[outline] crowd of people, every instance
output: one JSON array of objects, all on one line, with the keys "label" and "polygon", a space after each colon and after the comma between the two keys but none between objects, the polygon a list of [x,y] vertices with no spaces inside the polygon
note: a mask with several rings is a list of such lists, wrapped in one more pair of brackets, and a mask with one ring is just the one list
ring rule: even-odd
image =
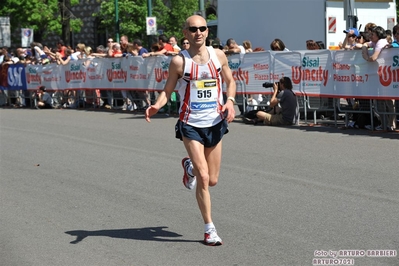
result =
[{"label": "crowd of people", "polygon": [[[97,58],[110,58],[136,56],[148,57],[161,55],[172,56],[180,54],[185,50],[189,49],[190,44],[186,37],[179,40],[176,36],[167,37],[163,34],[158,36],[158,41],[147,50],[140,39],[135,39],[130,43],[127,35],[122,35],[119,42],[115,42],[112,38],[108,38],[106,45],[99,45],[94,49],[80,42],[73,48],[59,39],[53,48],[34,42],[30,43],[30,48],[17,48],[13,53],[4,46],[0,51],[0,64],[40,64],[44,65],[54,63],[61,65],[65,65],[75,60]],[[73,99],[85,99],[83,103],[92,106],[99,106],[110,109],[114,108],[120,104],[116,100],[118,96],[123,100],[121,110],[144,110],[156,99],[153,93],[125,90],[118,92],[111,90],[94,90],[93,92],[85,91],[64,91],[53,104],[59,107],[78,107],[82,102]],[[386,30],[372,23],[368,23],[362,32],[354,27],[345,31],[345,39],[339,43],[339,48],[346,50],[362,50],[365,61],[372,62],[377,59],[382,49],[399,47],[398,40],[398,24],[392,30]],[[264,47],[257,47],[253,48],[250,40],[245,40],[240,44],[230,37],[224,44],[219,38],[206,38],[206,45],[223,51],[227,57],[232,54],[242,54],[265,51]],[[395,104],[393,100],[375,101],[376,109],[384,113],[395,113]],[[264,98],[260,95],[244,95],[251,112]],[[276,38],[270,44],[270,51],[290,51],[281,39]],[[308,50],[315,50],[326,49],[323,41],[306,40],[306,46]],[[387,130],[395,130],[396,126],[395,114],[388,114]],[[347,99],[350,106],[359,107],[359,99]],[[23,97],[19,97],[19,105],[25,106]],[[240,104],[241,117],[246,112]],[[352,121],[347,125],[356,127],[356,121]],[[373,49],[373,54],[368,57],[368,49]],[[31,97],[38,98],[39,91]],[[380,123],[375,129],[383,129]],[[8,93],[2,89],[1,93]]]}]

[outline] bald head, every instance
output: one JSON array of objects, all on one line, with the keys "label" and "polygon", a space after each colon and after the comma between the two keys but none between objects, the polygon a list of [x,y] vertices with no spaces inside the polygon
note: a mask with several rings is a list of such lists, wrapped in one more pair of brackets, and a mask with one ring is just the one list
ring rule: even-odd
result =
[{"label": "bald head", "polygon": [[[191,26],[196,26],[200,25],[201,26],[206,26],[206,20],[201,16],[197,15],[193,15],[189,17],[188,17],[185,23],[185,28],[187,28]],[[197,23],[198,25],[196,25]]]}]

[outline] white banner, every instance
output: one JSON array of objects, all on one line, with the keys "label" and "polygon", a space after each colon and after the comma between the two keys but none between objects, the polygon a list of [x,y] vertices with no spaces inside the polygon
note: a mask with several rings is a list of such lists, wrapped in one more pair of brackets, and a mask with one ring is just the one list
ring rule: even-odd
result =
[{"label": "white banner", "polygon": [[[377,62],[368,62],[363,59],[360,51],[331,51],[327,50],[317,51],[273,52],[263,52],[249,53],[243,56],[233,55],[228,57],[228,63],[237,85],[237,94],[269,94],[272,90],[261,87],[264,82],[275,82],[284,76],[291,77],[295,92],[314,97],[346,97],[392,99],[399,99],[399,49],[392,49],[383,50]],[[163,56],[146,58],[138,57],[81,60],[73,62],[65,66],[50,64],[44,66],[38,65],[29,65],[25,67],[27,89],[36,90],[41,84],[53,89],[108,89],[162,90],[166,81],[171,57]]]}]

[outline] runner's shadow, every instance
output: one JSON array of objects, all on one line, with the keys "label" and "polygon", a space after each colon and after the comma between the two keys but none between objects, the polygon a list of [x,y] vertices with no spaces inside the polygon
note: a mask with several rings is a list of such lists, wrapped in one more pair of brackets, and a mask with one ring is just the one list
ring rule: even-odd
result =
[{"label": "runner's shadow", "polygon": [[104,236],[114,238],[130,239],[139,240],[151,241],[166,242],[202,242],[197,240],[173,239],[174,238],[183,236],[171,231],[164,230],[167,226],[163,226],[159,227],[132,228],[128,229],[119,229],[99,230],[95,231],[77,230],[64,232],[72,236],[76,236],[76,240],[69,242],[72,244],[76,244],[82,241],[85,237],[100,236]]}]

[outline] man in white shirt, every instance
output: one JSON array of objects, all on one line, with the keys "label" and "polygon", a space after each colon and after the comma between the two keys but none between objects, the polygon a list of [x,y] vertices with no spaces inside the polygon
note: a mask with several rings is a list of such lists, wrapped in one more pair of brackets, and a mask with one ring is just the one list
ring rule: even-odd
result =
[{"label": "man in white shirt", "polygon": [[238,53],[242,55],[245,54],[245,49],[242,45],[238,45],[234,39],[231,38],[227,40],[226,45],[229,48],[224,50],[225,54],[231,54]]}]

